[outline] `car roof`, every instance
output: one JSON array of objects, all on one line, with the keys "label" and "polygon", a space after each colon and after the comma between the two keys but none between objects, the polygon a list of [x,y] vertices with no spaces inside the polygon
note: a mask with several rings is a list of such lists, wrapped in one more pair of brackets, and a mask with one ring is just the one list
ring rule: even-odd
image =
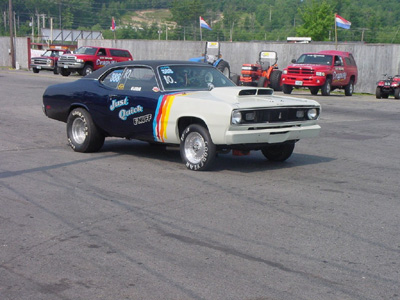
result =
[{"label": "car roof", "polygon": [[111,64],[100,69],[84,77],[87,78],[98,78],[101,74],[105,73],[108,69],[117,67],[132,66],[146,66],[150,67],[155,70],[157,67],[165,65],[188,65],[197,66],[199,65],[207,67],[208,66],[212,68],[214,68],[212,66],[206,63],[200,62],[196,62],[180,60],[135,60],[131,61],[127,61]]},{"label": "car roof", "polygon": [[323,50],[325,51],[321,51],[317,53],[324,54],[337,55],[342,56],[346,56],[346,57],[350,55],[350,52],[347,52],[335,50]]}]

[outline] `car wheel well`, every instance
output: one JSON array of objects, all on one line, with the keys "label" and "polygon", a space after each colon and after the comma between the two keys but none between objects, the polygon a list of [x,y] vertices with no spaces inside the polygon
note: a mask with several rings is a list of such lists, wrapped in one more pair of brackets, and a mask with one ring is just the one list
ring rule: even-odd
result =
[{"label": "car wheel well", "polygon": [[204,126],[208,131],[208,127],[206,124],[202,119],[194,117],[183,117],[178,120],[178,123],[179,137],[181,136],[185,128],[192,124],[198,124]]}]

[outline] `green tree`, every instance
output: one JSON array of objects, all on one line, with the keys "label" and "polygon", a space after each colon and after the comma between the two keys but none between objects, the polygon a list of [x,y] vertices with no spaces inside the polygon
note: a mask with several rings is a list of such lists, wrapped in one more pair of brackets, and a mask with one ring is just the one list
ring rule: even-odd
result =
[{"label": "green tree", "polygon": [[301,26],[297,27],[296,31],[299,36],[306,36],[310,37],[315,41],[325,41],[329,40],[329,31],[334,23],[334,14],[332,6],[325,0],[321,2],[316,0],[311,0],[306,4],[304,8],[299,8],[299,13],[301,17],[303,23]]}]

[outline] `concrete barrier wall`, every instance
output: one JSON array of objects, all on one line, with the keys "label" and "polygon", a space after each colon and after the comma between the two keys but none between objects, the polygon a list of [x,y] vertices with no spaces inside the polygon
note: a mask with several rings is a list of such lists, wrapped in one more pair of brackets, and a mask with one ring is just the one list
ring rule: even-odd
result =
[{"label": "concrete barrier wall", "polygon": [[[376,82],[385,74],[393,75],[400,74],[400,45],[384,44],[340,43],[336,50],[352,52],[357,62],[359,73],[359,79],[354,91],[375,94]],[[258,58],[259,52],[263,50],[272,50],[278,52],[278,65],[281,70],[289,64],[293,58],[298,58],[302,53],[309,52],[315,52],[323,50],[331,50],[335,49],[335,43],[312,43],[306,44],[278,42],[221,42],[221,52],[224,59],[230,63],[231,68],[231,72],[239,74],[243,63],[255,63]],[[100,46],[124,48],[131,51],[135,60],[146,59],[180,59],[187,60],[192,57],[200,56],[204,52],[205,42],[195,41],[159,41],[137,40],[78,40],[78,46],[87,45],[96,45]]]},{"label": "concrete barrier wall", "polygon": [[[382,78],[382,74],[386,74],[393,75],[400,74],[400,45],[394,44],[373,44],[351,43],[339,43],[337,50],[352,52],[357,62],[359,73],[359,79],[354,91],[374,94],[377,81]],[[270,50],[278,52],[278,63],[280,70],[289,65],[292,58],[298,58],[302,53],[309,52],[315,52],[323,50],[331,50],[335,49],[335,43],[319,43],[315,42],[308,44],[296,44],[281,42],[221,42],[221,52],[224,60],[228,61],[231,67],[231,72],[239,74],[243,63],[255,63],[258,58],[259,52],[263,50]],[[138,40],[137,40],[78,40],[78,46],[87,45],[122,48],[130,50],[135,60],[160,59],[178,59],[187,60],[192,57],[198,57],[204,52],[205,42],[195,41]],[[16,60],[22,68],[28,68],[27,51],[27,38],[16,38]],[[0,62],[1,66],[11,66],[11,59],[8,53],[10,39],[7,37],[0,37]]]}]

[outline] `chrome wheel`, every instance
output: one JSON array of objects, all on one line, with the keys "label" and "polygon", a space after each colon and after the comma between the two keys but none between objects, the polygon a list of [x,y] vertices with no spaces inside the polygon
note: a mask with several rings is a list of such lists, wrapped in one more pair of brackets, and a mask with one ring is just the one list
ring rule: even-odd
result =
[{"label": "chrome wheel", "polygon": [[71,134],[72,132],[72,137],[76,143],[81,144],[83,144],[86,138],[87,134],[86,124],[85,124],[84,120],[80,118],[77,118],[73,121],[71,130],[72,129]]},{"label": "chrome wheel", "polygon": [[185,156],[188,161],[193,164],[197,164],[200,163],[204,156],[206,152],[206,144],[202,136],[197,132],[193,132],[189,133],[185,140],[184,145]]}]

